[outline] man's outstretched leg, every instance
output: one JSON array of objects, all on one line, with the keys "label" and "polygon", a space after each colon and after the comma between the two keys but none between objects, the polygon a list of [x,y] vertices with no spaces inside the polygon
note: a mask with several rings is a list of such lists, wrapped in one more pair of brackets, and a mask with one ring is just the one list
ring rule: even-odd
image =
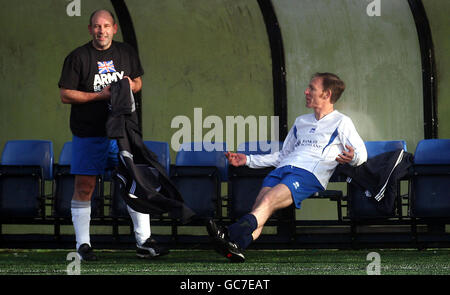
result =
[{"label": "man's outstretched leg", "polygon": [[277,210],[287,207],[292,204],[291,192],[287,186],[283,184],[279,184],[272,188],[268,187],[264,187],[259,193],[252,211],[242,217],[235,223],[226,228],[221,228],[215,225],[213,221],[209,221],[207,228],[210,235],[213,239],[216,245],[216,251],[234,262],[241,262],[246,261],[242,251],[248,247],[254,239],[258,238],[264,225],[273,213]]}]

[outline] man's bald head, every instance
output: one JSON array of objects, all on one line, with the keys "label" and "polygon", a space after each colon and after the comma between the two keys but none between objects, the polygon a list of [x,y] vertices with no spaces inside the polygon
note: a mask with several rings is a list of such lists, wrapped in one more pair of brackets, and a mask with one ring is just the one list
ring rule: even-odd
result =
[{"label": "man's bald head", "polygon": [[94,17],[98,14],[106,14],[110,16],[112,20],[112,22],[113,26],[115,23],[115,19],[114,15],[111,11],[104,9],[100,9],[93,12],[90,17],[90,21],[89,23],[92,27],[92,21]]}]

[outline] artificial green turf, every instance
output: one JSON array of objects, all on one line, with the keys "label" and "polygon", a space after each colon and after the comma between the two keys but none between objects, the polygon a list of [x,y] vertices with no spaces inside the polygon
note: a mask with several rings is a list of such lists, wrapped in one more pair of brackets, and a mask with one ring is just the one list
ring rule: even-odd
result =
[{"label": "artificial green turf", "polygon": [[[231,263],[211,250],[172,250],[169,255],[155,259],[137,259],[133,250],[96,250],[99,262],[81,262],[81,275],[112,275],[240,275],[366,275],[366,268],[371,261],[366,260],[368,252],[376,252],[380,254],[381,262],[381,275],[450,275],[450,253],[450,249],[408,250],[399,250],[246,250],[246,263]],[[26,250],[4,249],[0,251],[0,274],[19,275],[54,275],[65,275],[67,267],[72,261],[66,260],[69,250]]]}]

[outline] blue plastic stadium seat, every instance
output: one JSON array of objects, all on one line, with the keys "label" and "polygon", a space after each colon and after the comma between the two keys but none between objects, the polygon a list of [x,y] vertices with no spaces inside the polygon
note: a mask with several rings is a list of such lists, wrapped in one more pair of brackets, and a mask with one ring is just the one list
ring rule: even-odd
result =
[{"label": "blue plastic stadium seat", "polygon": [[372,158],[382,153],[394,151],[400,149],[404,149],[402,150],[407,151],[406,141],[402,140],[397,140],[395,141],[366,141],[365,143],[368,155],[368,158]]},{"label": "blue plastic stadium seat", "polygon": [[[356,219],[377,218],[383,218],[395,216],[395,212],[387,215],[378,211],[376,207],[375,201],[367,197],[365,193],[365,190],[351,183],[347,185],[348,205],[348,215],[352,218]],[[399,140],[395,141],[366,141],[365,143],[368,154],[368,158],[372,158],[386,152],[392,152],[401,149],[407,152],[406,142],[403,140]]]},{"label": "blue plastic stadium seat", "polygon": [[207,142],[204,146],[202,143],[184,143],[177,154],[175,166],[171,174],[171,178],[174,183],[181,194],[187,206],[191,208],[196,213],[198,217],[213,217],[221,214],[221,182],[228,180],[228,162],[224,154],[227,151],[226,144],[217,142],[213,144]]},{"label": "blue plastic stadium seat", "polygon": [[[55,188],[53,196],[53,216],[60,218],[71,218],[71,202],[74,191],[74,182],[75,178],[74,175],[70,174],[70,168],[72,156],[72,142],[69,141],[64,144],[58,159],[58,163],[55,164],[54,179]],[[103,215],[103,207],[104,203],[103,196],[103,191],[101,187],[101,177],[97,178],[97,183],[91,199],[91,216],[95,218]]]},{"label": "blue plastic stadium seat", "polygon": [[411,206],[410,214],[415,217],[430,217],[434,218],[445,217],[450,217],[450,139],[427,139],[419,141],[414,156],[414,173],[411,182],[410,202]]},{"label": "blue plastic stadium seat", "polygon": [[414,164],[419,165],[446,165],[450,164],[450,139],[426,139],[418,142],[414,156]]},{"label": "blue plastic stadium seat", "polygon": [[[228,214],[230,218],[237,219],[251,211],[252,207],[261,188],[264,179],[275,167],[271,167],[260,169],[252,169],[246,166],[238,167],[229,166],[228,207]],[[247,155],[264,154],[268,154],[280,151],[283,145],[283,142],[277,141],[261,141],[259,142],[245,142],[240,144],[237,149],[237,153],[242,153]]]},{"label": "blue plastic stadium seat", "polygon": [[58,163],[56,164],[61,165],[66,165],[70,166],[71,165],[72,151],[72,142],[70,141],[65,143],[64,143],[63,147],[59,156]]},{"label": "blue plastic stadium seat", "polygon": [[51,180],[53,176],[53,145],[51,141],[41,140],[11,140],[6,143],[2,153],[0,169],[0,215],[2,219],[20,217],[28,217],[32,218],[45,216],[45,180]]},{"label": "blue plastic stadium seat", "polygon": [[212,166],[216,167],[219,171],[220,179],[222,181],[227,181],[228,175],[228,162],[224,154],[227,150],[226,143],[219,142],[215,143],[203,143],[192,142],[182,144],[176,156],[176,166]]},{"label": "blue plastic stadium seat", "polygon": [[170,155],[169,145],[167,142],[153,141],[144,141],[144,143],[148,149],[155,153],[158,158],[158,162],[166,169],[167,175],[170,175],[170,166],[171,162]]},{"label": "blue plastic stadium seat", "polygon": [[6,142],[2,155],[1,165],[22,165],[26,166],[35,165],[42,167],[45,180],[51,180],[53,176],[53,163],[54,159],[53,148],[53,142],[46,140],[13,140]]}]

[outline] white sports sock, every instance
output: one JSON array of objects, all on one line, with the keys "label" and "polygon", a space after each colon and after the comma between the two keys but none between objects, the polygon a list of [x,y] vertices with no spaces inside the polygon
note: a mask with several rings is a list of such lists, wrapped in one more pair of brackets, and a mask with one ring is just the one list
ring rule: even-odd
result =
[{"label": "white sports sock", "polygon": [[130,207],[127,204],[127,208],[133,222],[135,236],[137,244],[140,245],[144,244],[147,239],[150,238],[151,234],[150,223],[150,215],[148,214],[141,213],[134,210]]},{"label": "white sports sock", "polygon": [[91,202],[89,201],[85,202],[72,200],[71,204],[71,208],[72,220],[75,232],[76,238],[76,247],[77,251],[82,244],[87,243],[91,247],[90,240],[90,233],[89,233],[91,214]]}]

